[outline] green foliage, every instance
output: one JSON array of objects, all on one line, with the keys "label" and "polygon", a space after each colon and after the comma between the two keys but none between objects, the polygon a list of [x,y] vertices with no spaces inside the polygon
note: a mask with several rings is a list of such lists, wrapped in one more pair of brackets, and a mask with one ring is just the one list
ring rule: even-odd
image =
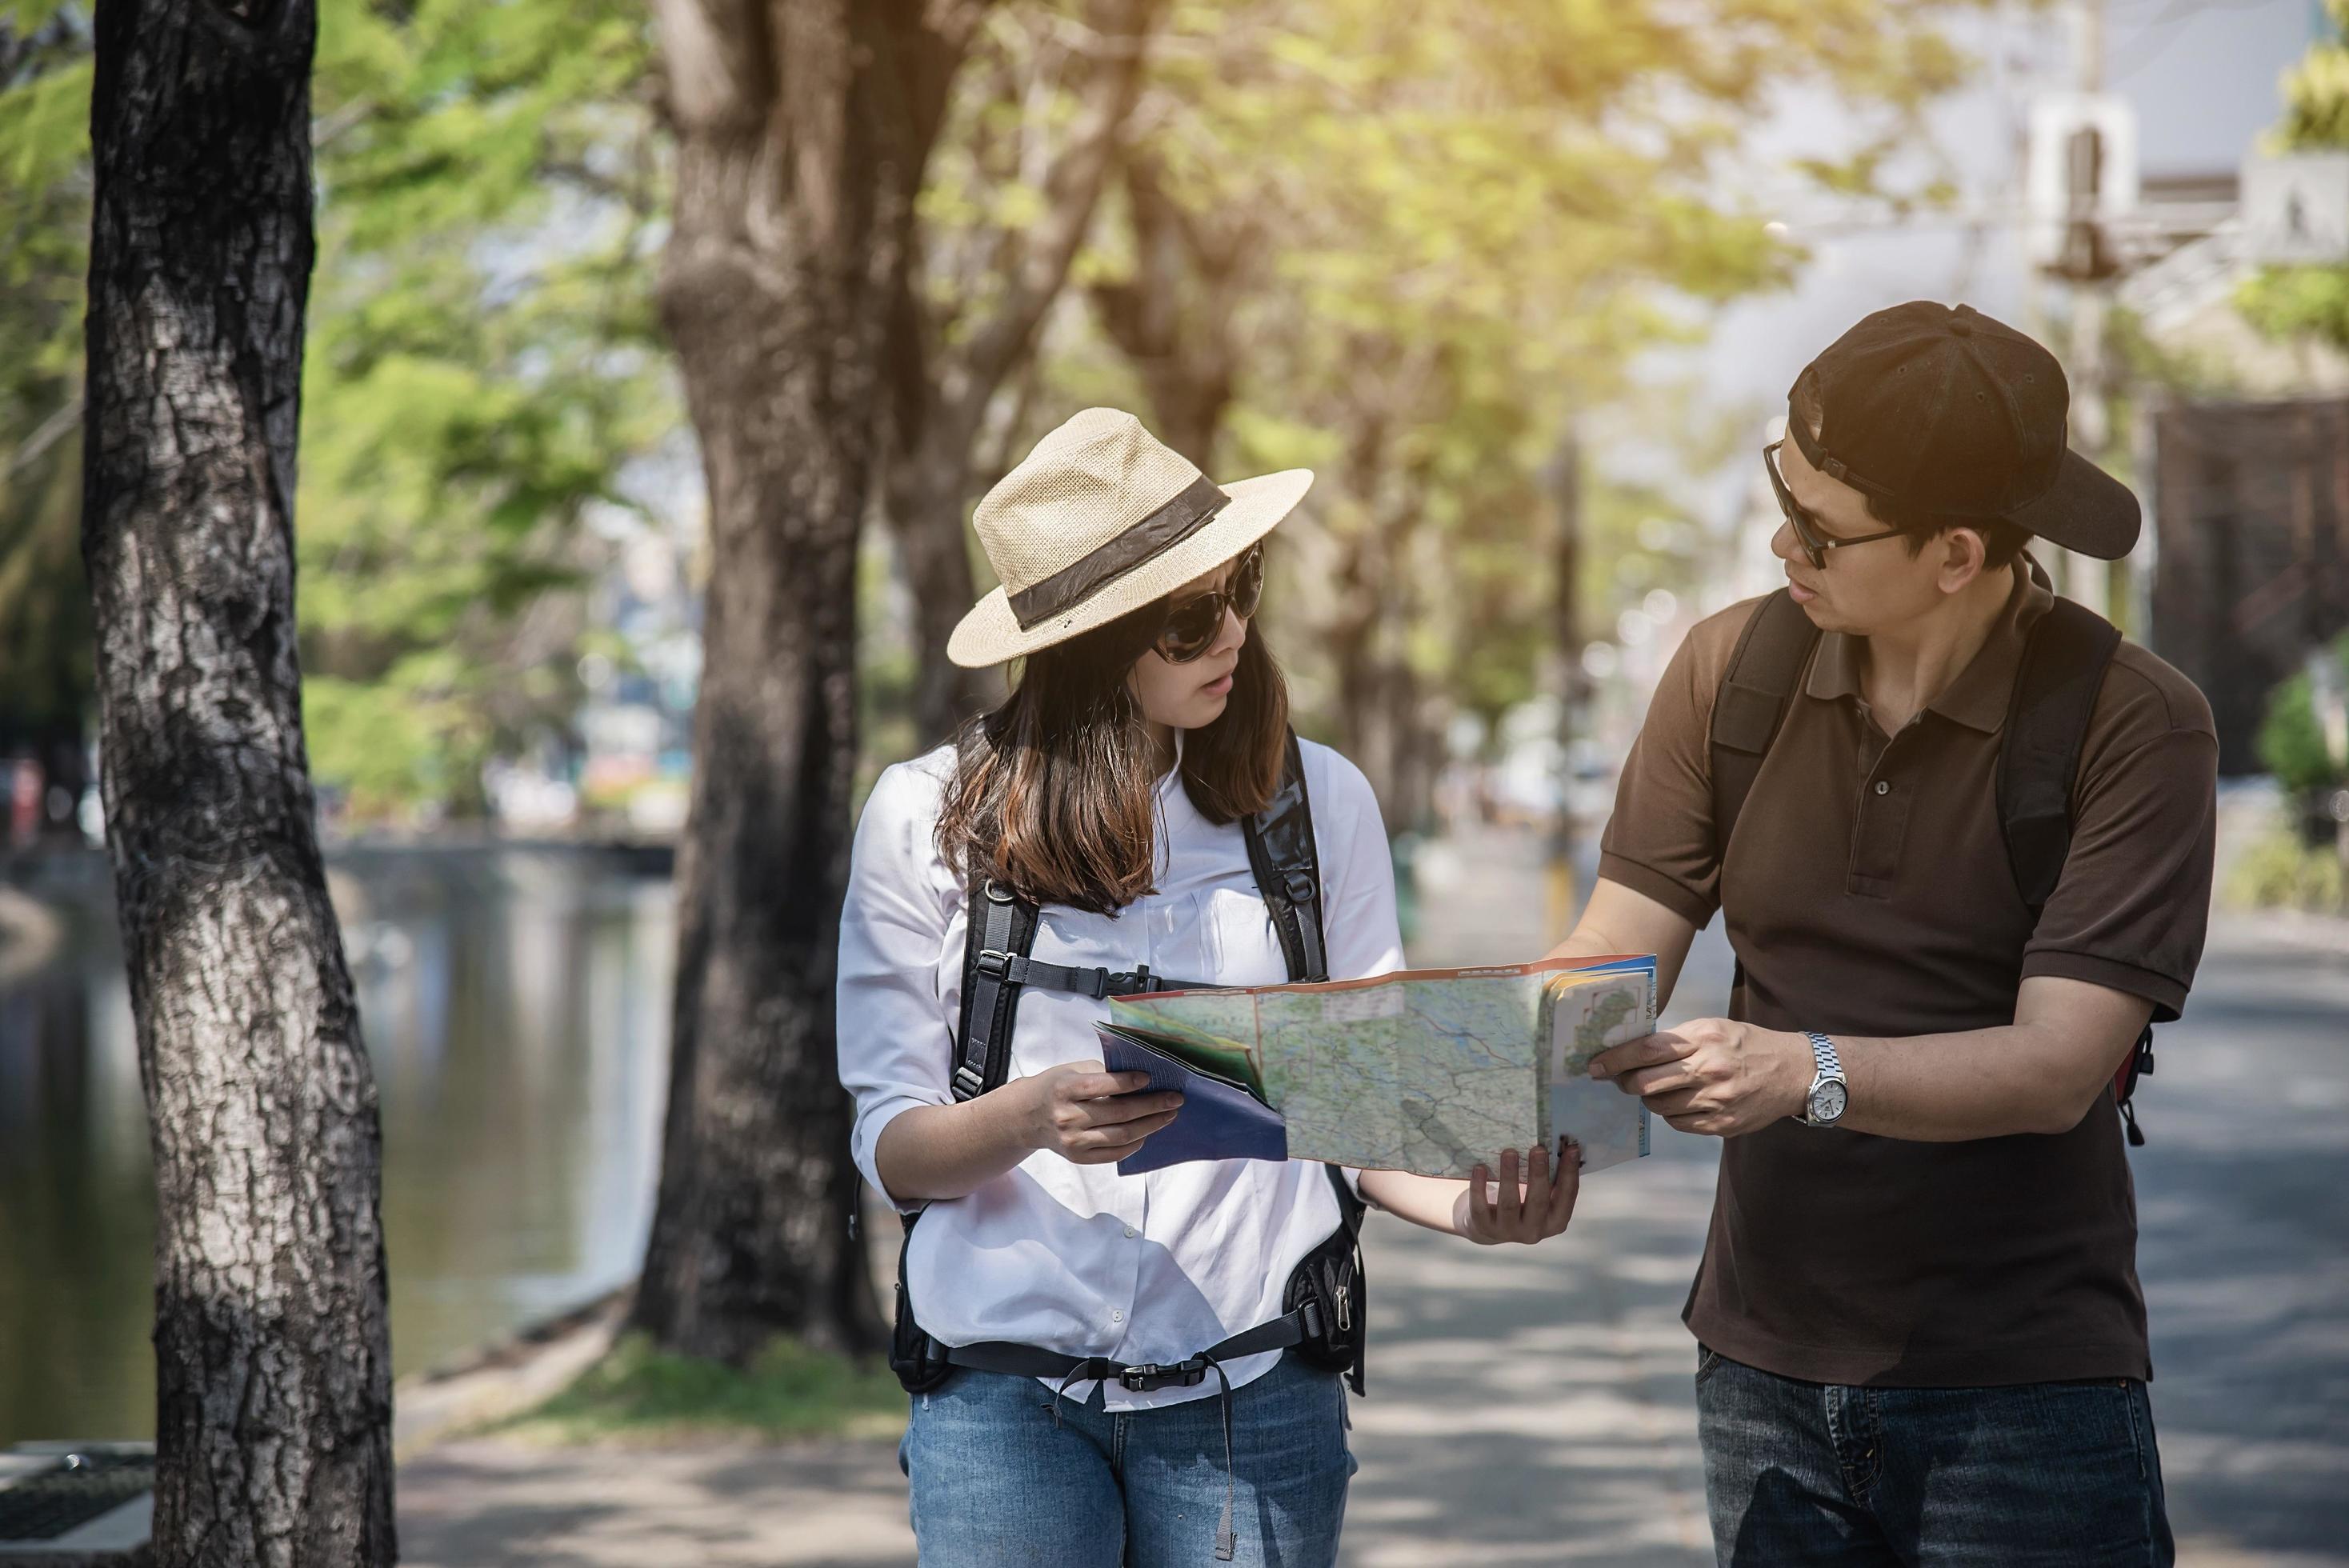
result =
[{"label": "green foliage", "polygon": [[[1771,213],[1744,193],[1744,133],[1792,85],[1834,91],[1866,130],[1855,155],[1804,166],[1831,191],[1917,204],[1947,189],[1941,170],[1916,158],[1921,107],[1961,79],[1968,65],[1934,28],[1949,8],[1855,0],[1796,6],[1775,0],[1556,4],[1549,0],[1446,0],[1404,7],[1375,0],[1192,0],[1175,6],[1132,135],[1133,154],[1183,217],[1177,234],[1193,264],[1170,274],[1130,199],[1080,269],[1087,281],[1178,299],[1187,322],[1176,339],[1231,345],[1236,397],[1222,418],[1224,465],[1237,473],[1303,463],[1319,475],[1307,511],[1283,531],[1293,584],[1270,611],[1312,724],[1360,746],[1366,691],[1413,710],[1396,720],[1432,737],[1445,706],[1490,717],[1534,691],[1553,623],[1551,496],[1543,471],[1577,414],[1625,397],[1629,363],[1646,349],[1697,335],[1706,305],[1785,285],[1803,257],[1767,229]],[[1051,371],[1060,386],[1100,397],[1096,354],[1063,344]],[[1164,366],[1141,358],[1122,400],[1141,405]]]},{"label": "green foliage", "polygon": [[[2285,113],[2269,139],[2278,150],[2349,149],[2349,0],[2326,0],[2325,10],[2334,36],[2315,40],[2282,80]],[[2349,266],[2270,266],[2245,282],[2237,294],[2237,308],[2261,331],[2280,340],[2309,336],[2337,348],[2349,349]]]},{"label": "green foliage", "polygon": [[[627,469],[677,429],[678,407],[649,304],[660,196],[653,128],[640,91],[651,57],[647,18],[628,0],[421,0],[408,5],[322,0],[313,96],[320,242],[311,302],[295,535],[313,771],[365,815],[478,808],[480,761],[564,723],[575,700],[582,515],[597,503],[628,506]],[[0,77],[0,230],[25,237],[0,255],[0,460],[78,394],[88,199],[87,5],[19,0],[0,35],[37,45]],[[73,469],[79,442],[65,438],[23,470],[36,484],[0,482],[0,624],[21,625],[34,604],[82,603],[73,505],[54,500],[57,470]],[[75,703],[88,701],[87,660],[60,681]],[[87,648],[87,629],[44,634],[50,648]]]},{"label": "green foliage", "polygon": [[905,1396],[884,1365],[837,1357],[779,1337],[747,1368],[658,1352],[645,1336],[632,1335],[545,1404],[505,1424],[506,1429],[559,1443],[647,1446],[711,1439],[773,1441],[814,1437],[893,1435],[903,1428]]},{"label": "green foliage", "polygon": [[2224,892],[2230,903],[2244,907],[2292,909],[2323,913],[2349,913],[2349,882],[2345,882],[2343,859],[2332,846],[2310,846],[2297,833],[2277,828],[2247,845],[2230,868]]},{"label": "green foliage", "polygon": [[[2322,723],[2314,706],[2313,682],[2304,670],[2283,680],[2269,695],[2266,712],[2255,745],[2261,764],[2288,793],[2299,795],[2349,784],[2349,768],[2329,752]],[[2335,641],[2333,651],[2344,681],[2349,681],[2349,635]]]},{"label": "green foliage", "polygon": [[91,630],[79,556],[78,407],[88,192],[86,151],[91,77],[86,15],[54,0],[16,0],[0,10],[0,747],[25,731],[74,732],[91,686]]}]

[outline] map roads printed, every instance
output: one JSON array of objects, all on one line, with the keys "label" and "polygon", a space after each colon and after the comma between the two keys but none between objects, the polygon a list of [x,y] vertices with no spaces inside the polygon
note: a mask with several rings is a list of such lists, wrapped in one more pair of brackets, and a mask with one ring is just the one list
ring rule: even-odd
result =
[{"label": "map roads printed", "polygon": [[[1586,1076],[1595,1053],[1653,1032],[1654,963],[1651,956],[1453,970],[1403,971],[1370,980],[1115,997],[1103,1044],[1168,1068],[1168,1081],[1187,1072],[1216,1084],[1219,1107],[1254,1100],[1278,1113],[1289,1158],[1464,1179],[1506,1150],[1549,1146],[1569,1134],[1581,1144],[1588,1172],[1647,1153],[1646,1111],[1638,1099]],[[1152,1159],[1229,1157],[1198,1127]],[[1246,1152],[1277,1158],[1254,1133]]]}]

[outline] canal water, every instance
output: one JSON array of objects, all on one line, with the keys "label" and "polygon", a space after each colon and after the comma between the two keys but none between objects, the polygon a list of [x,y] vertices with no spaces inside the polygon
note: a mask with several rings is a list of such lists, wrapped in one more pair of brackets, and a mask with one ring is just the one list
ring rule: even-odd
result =
[{"label": "canal water", "polygon": [[[665,1090],[673,914],[667,877],[590,851],[498,849],[371,851],[338,857],[330,872],[380,1094],[395,1371],[401,1375],[443,1363],[502,1333],[597,1295],[633,1276],[650,1218]],[[102,861],[91,874],[4,889],[19,917],[0,933],[0,1447],[32,1438],[147,1438],[152,1428],[150,1165],[133,1031]]]}]

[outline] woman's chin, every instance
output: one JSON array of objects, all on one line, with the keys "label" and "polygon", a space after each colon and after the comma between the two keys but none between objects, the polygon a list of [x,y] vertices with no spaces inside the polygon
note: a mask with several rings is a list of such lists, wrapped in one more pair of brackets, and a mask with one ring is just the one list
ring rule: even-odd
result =
[{"label": "woman's chin", "polygon": [[1204,728],[1220,717],[1230,703],[1227,693],[1210,696],[1203,695],[1189,704],[1185,722],[1179,727],[1186,729]]}]

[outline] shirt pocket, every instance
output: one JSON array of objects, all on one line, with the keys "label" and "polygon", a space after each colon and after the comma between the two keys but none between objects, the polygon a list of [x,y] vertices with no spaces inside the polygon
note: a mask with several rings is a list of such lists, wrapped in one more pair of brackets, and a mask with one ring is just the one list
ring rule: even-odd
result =
[{"label": "shirt pocket", "polygon": [[1268,904],[1253,887],[1219,887],[1194,895],[1195,926],[1202,960],[1208,966],[1196,977],[1224,985],[1262,985],[1286,983],[1289,976]]}]

